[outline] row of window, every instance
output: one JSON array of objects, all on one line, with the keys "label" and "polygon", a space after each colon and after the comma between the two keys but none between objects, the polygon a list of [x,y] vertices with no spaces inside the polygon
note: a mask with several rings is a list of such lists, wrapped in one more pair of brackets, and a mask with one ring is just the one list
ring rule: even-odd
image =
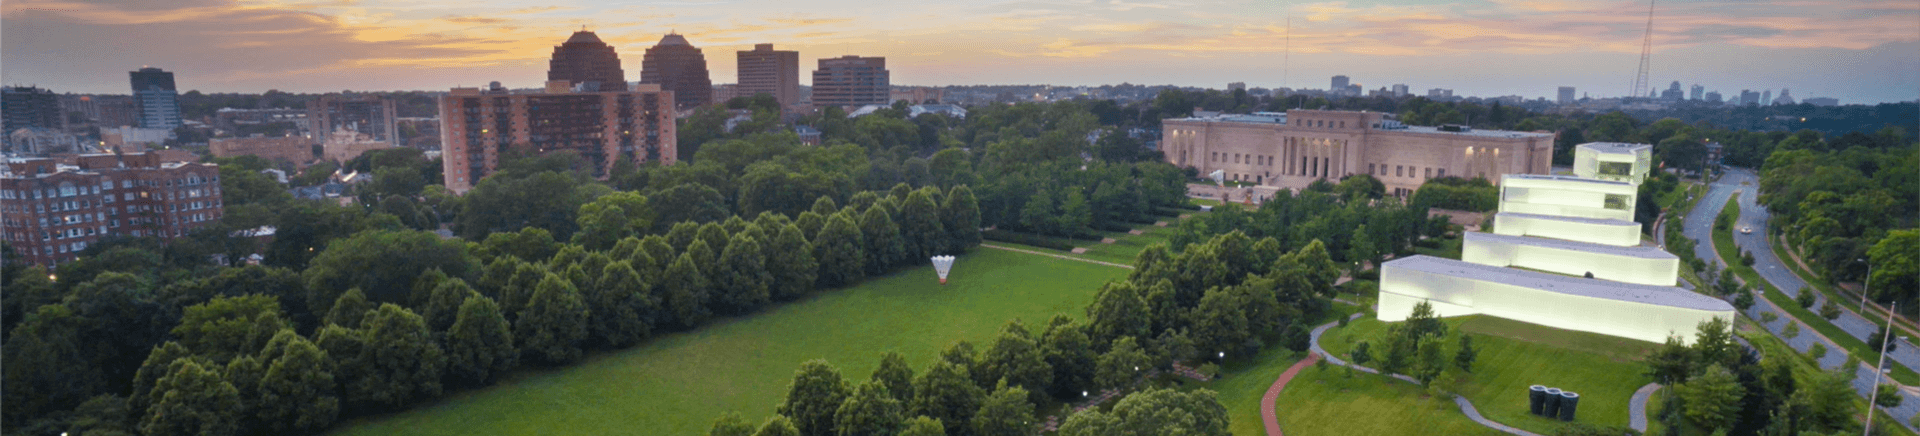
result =
[{"label": "row of window", "polygon": [[[1393,177],[1420,177],[1423,179],[1431,179],[1437,177],[1446,177],[1445,168],[1425,167],[1393,165]],[[1369,163],[1369,168],[1368,172],[1378,177],[1385,177],[1387,174],[1387,164],[1379,164]],[[1418,175],[1416,175],[1416,170],[1420,170]]]},{"label": "row of window", "polygon": [[[0,199],[41,199],[71,197],[78,195],[96,195],[101,193],[103,189],[109,190],[114,189],[112,179],[102,178],[99,185],[89,185],[77,186],[69,182],[62,182],[57,188],[53,187],[18,190],[0,190]],[[203,179],[196,174],[190,174],[184,179],[168,179],[164,181],[164,186],[196,186],[204,184],[217,182],[219,178]],[[121,183],[121,188],[130,189],[136,186],[156,186],[161,185],[149,180],[141,180],[123,179]]]},{"label": "row of window", "polygon": [[1302,120],[1297,119],[1290,120],[1288,124],[1293,125],[1307,127],[1319,127],[1323,128],[1327,127],[1342,128],[1346,128],[1346,121],[1314,120]]}]

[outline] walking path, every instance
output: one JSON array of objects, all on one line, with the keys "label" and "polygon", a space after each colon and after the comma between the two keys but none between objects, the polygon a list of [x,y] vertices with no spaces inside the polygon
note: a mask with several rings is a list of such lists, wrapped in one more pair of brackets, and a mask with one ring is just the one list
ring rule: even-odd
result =
[{"label": "walking path", "polygon": [[1261,410],[1266,411],[1262,415],[1267,436],[1283,436],[1276,416],[1277,398],[1286,385],[1301,371],[1321,359],[1319,354],[1310,353],[1309,357],[1297,363],[1283,372],[1266,392],[1261,401]]},{"label": "walking path", "polygon": [[[1506,425],[1486,418],[1477,411],[1470,401],[1460,395],[1454,395],[1455,403],[1468,418],[1483,426],[1506,433],[1521,436],[1541,436],[1541,435]],[[1323,357],[1334,364],[1353,368],[1360,371],[1375,374],[1382,374],[1379,370],[1347,362],[1327,352],[1320,344],[1320,337],[1328,330],[1338,324],[1338,322],[1330,322],[1316,327],[1312,332],[1310,338],[1310,352]],[[1269,435],[1278,434],[1274,427],[1277,420],[1275,407],[1266,407],[1263,412],[1269,424]],[[1409,376],[1401,374],[1390,374],[1391,377],[1419,385],[1418,381]],[[1356,319],[1365,313],[1352,314],[1348,320]],[[1270,390],[1269,395],[1275,394],[1276,390]],[[1283,374],[1282,378],[1287,378],[1290,374]]]},{"label": "walking path", "polygon": [[1134,266],[1069,256],[1063,255],[1009,247],[982,243],[981,247],[1004,250],[1039,255],[1053,257],[1063,259],[1090,263],[1128,269],[1134,269]]},{"label": "walking path", "polygon": [[1648,426],[1648,416],[1646,411],[1651,395],[1663,387],[1657,383],[1649,383],[1636,391],[1630,400],[1629,410],[1630,416],[1629,427],[1637,432],[1646,433]]}]

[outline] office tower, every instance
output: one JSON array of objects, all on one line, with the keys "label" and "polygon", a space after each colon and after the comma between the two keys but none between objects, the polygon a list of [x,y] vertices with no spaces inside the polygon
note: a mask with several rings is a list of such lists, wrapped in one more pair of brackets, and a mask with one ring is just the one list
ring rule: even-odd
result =
[{"label": "office tower", "polygon": [[[514,93],[494,83],[487,88],[454,88],[439,101],[445,187],[462,194],[496,170],[501,158],[511,149],[542,153],[570,149],[586,159],[595,177],[605,177],[619,160],[635,163],[654,162],[670,165],[677,161],[674,95],[657,84],[642,84],[625,91],[575,91],[566,81],[551,81],[543,91]],[[701,98],[709,96],[712,90],[703,88]]]},{"label": "office tower", "polygon": [[1409,90],[1409,86],[1405,84],[1396,84],[1392,86],[1392,90],[1393,96],[1397,98],[1402,97],[1406,97],[1410,94]]},{"label": "office tower", "polygon": [[1795,100],[1790,95],[1790,90],[1786,88],[1783,88],[1780,94],[1773,99],[1772,103],[1776,105],[1792,105],[1796,104]]},{"label": "office tower", "polygon": [[1230,82],[1227,86],[1227,91],[1240,90],[1245,90],[1247,85],[1243,82]]},{"label": "office tower", "polygon": [[1659,98],[1663,100],[1674,101],[1682,100],[1685,96],[1685,94],[1682,90],[1680,82],[1676,81],[1673,81],[1668,89],[1665,90],[1660,93]]},{"label": "office tower", "polygon": [[1576,88],[1569,86],[1563,86],[1558,88],[1557,104],[1573,104],[1576,100]]},{"label": "office tower", "polygon": [[364,134],[372,140],[386,142],[392,145],[401,145],[395,121],[395,101],[380,96],[369,94],[348,94],[330,93],[308,103],[308,120],[315,139],[326,138],[334,132],[342,130]]},{"label": "office tower", "polygon": [[1740,93],[1740,97],[1737,104],[1746,105],[1754,105],[1758,104],[1760,94],[1758,93],[1743,89]]},{"label": "office tower", "polygon": [[587,91],[625,91],[627,86],[617,53],[613,47],[601,41],[594,32],[582,30],[575,33],[561,45],[555,46],[550,63],[547,81],[566,81]]},{"label": "office tower", "polygon": [[676,109],[688,109],[707,105],[710,101],[712,89],[705,58],[701,50],[676,33],[669,33],[656,45],[647,49],[644,56],[641,83],[660,85],[660,89],[671,93],[674,97]]},{"label": "office tower", "polygon": [[1347,91],[1350,81],[1349,77],[1344,75],[1337,75],[1332,77],[1329,91],[1333,93],[1342,93]]},{"label": "office tower", "polygon": [[174,74],[157,68],[145,67],[129,73],[131,86],[139,107],[139,128],[174,129],[182,125],[182,117],[177,98],[177,90],[175,85]]},{"label": "office tower", "polygon": [[732,93],[736,96],[752,96],[763,93],[773,96],[783,108],[800,103],[798,51],[773,50],[773,44],[756,44],[754,50],[737,52],[738,82]]},{"label": "office tower", "polygon": [[875,104],[888,104],[891,91],[889,72],[886,68],[885,57],[864,57],[850,55],[837,58],[818,59],[818,69],[813,72],[813,105],[818,106],[837,106],[848,107]]},{"label": "office tower", "polygon": [[1712,91],[1704,94],[1704,97],[1707,102],[1714,103],[1718,104],[1723,102],[1723,95],[1716,91]]},{"label": "office tower", "polygon": [[1690,89],[1690,100],[1702,100],[1703,98],[1704,86],[1697,84],[1693,84]]},{"label": "office tower", "polygon": [[13,243],[19,257],[29,263],[50,266],[75,260],[79,253],[95,241],[116,236],[176,238],[218,221],[224,213],[215,164],[188,162],[164,162],[160,154],[151,153],[85,154],[75,157],[72,167],[49,158],[13,159],[5,163],[12,172],[0,178],[0,207],[9,211],[0,230]]},{"label": "office tower", "polygon": [[1772,105],[1773,98],[1772,93],[1770,89],[1763,91],[1760,98],[1758,102],[1759,105],[1764,106]]},{"label": "office tower", "polygon": [[47,89],[35,87],[11,87],[0,87],[0,110],[4,111],[4,130],[0,135],[12,134],[17,129],[32,127],[58,129],[64,127],[64,120],[58,95]]}]

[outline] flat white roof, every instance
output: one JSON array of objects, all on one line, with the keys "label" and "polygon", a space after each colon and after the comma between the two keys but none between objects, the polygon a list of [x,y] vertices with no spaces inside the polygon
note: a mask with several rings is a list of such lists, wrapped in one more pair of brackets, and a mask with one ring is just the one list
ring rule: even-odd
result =
[{"label": "flat white roof", "polygon": [[1652,144],[1634,143],[1604,142],[1590,142],[1577,145],[1576,149],[1588,149],[1599,153],[1618,154],[1632,154],[1636,151],[1643,149],[1652,149]]},{"label": "flat white roof", "polygon": [[1647,259],[1674,259],[1678,257],[1659,248],[1647,246],[1619,246],[1541,237],[1506,235],[1480,232],[1467,232],[1464,236],[1464,242],[1470,244],[1477,240],[1504,242],[1512,244],[1542,247],[1565,250],[1596,253],[1614,256]]},{"label": "flat white roof", "polygon": [[1618,226],[1640,226],[1638,222],[1624,220],[1547,215],[1512,212],[1498,212],[1497,215],[1503,215],[1520,218],[1563,221],[1580,223],[1584,224]]},{"label": "flat white roof", "polygon": [[1604,185],[1635,186],[1629,183],[1619,181],[1585,178],[1568,175],[1547,175],[1525,174],[1504,174],[1502,176],[1504,185],[1504,179],[1527,180],[1541,180],[1564,181]]},{"label": "flat white roof", "polygon": [[1421,255],[1416,255],[1383,263],[1383,267],[1408,269],[1427,273],[1523,287],[1543,291],[1613,300],[1707,311],[1735,311],[1728,302],[1673,286],[1653,286],[1565,276],[1517,269],[1475,264],[1457,260]]}]

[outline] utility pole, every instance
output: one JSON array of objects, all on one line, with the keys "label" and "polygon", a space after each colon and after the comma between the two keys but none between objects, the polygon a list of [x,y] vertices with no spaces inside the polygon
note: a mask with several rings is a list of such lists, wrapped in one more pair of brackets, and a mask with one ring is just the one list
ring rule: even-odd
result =
[{"label": "utility pole", "polygon": [[1897,301],[1890,304],[1887,329],[1883,333],[1883,342],[1880,352],[1879,362],[1874,369],[1875,377],[1868,407],[1864,436],[1871,436],[1872,432],[1873,413],[1877,400],[1877,395],[1883,374],[1882,369],[1886,356],[1886,349],[1892,337],[1891,327],[1893,320],[1893,310],[1897,309]]}]

